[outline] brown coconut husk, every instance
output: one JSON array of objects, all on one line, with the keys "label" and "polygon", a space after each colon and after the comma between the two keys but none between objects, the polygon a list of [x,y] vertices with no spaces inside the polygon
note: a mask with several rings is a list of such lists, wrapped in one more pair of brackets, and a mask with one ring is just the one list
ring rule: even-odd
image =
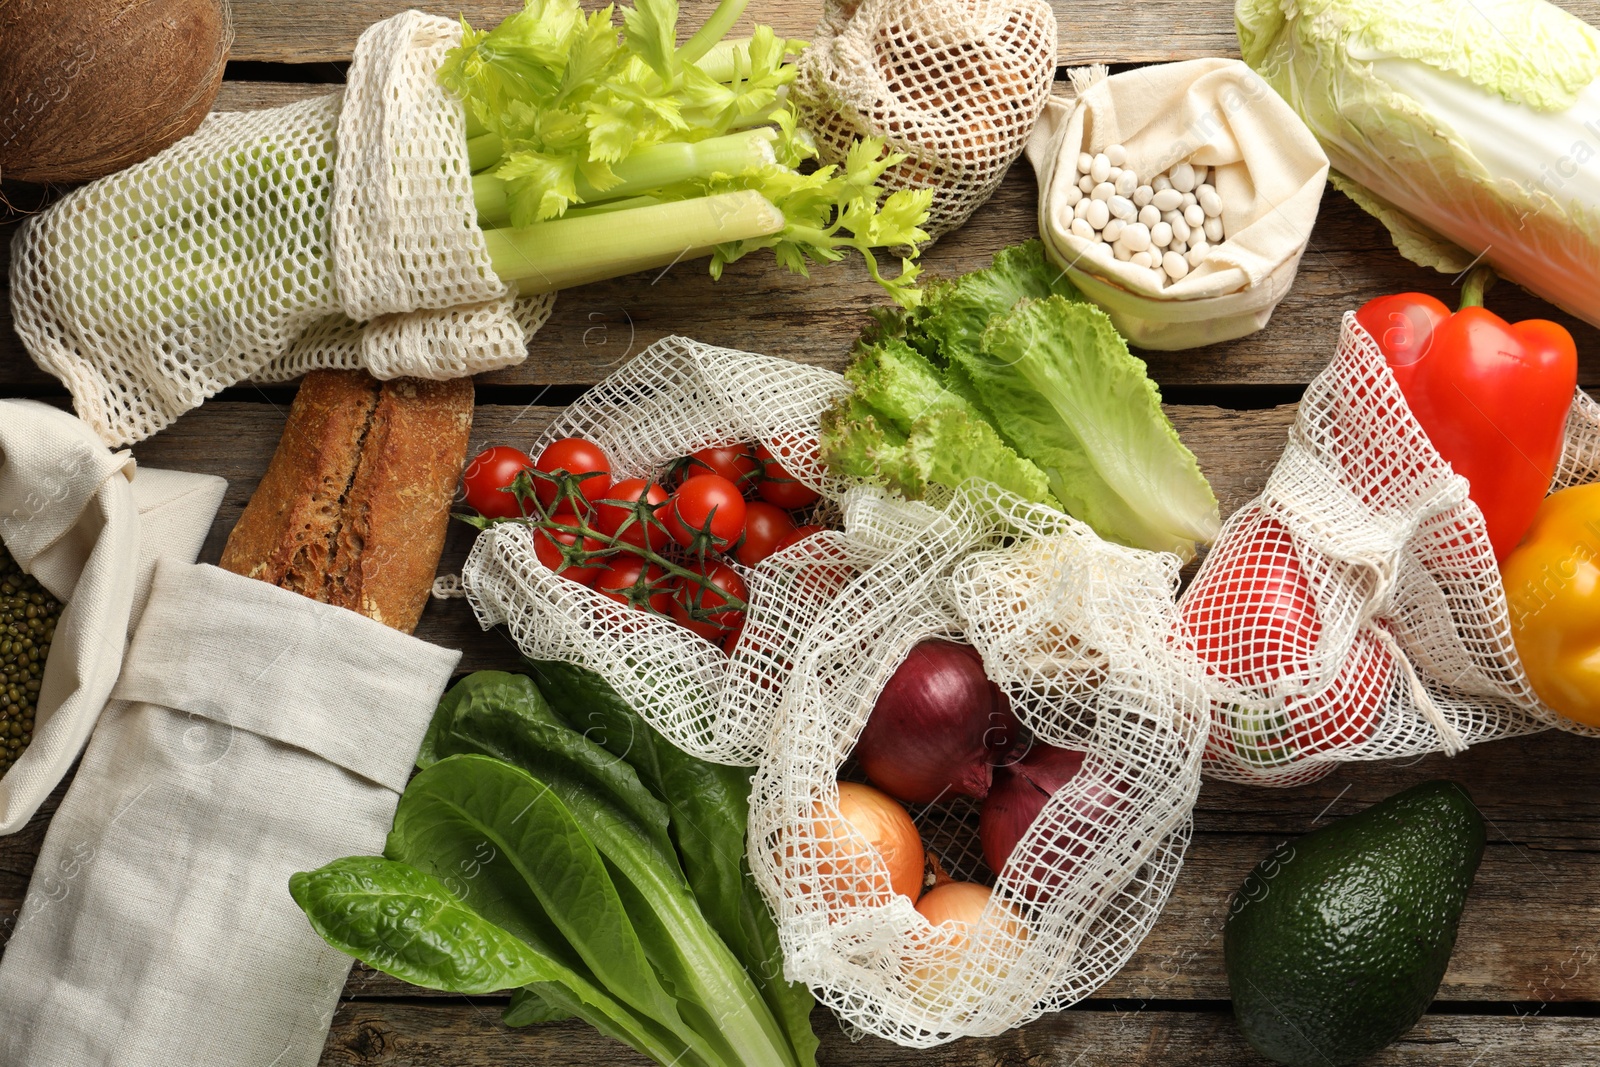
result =
[{"label": "brown coconut husk", "polygon": [[0,178],[40,183],[70,183],[101,177],[149,157],[195,129],[210,110],[217,95],[234,31],[226,0],[11,0],[0,4]]}]

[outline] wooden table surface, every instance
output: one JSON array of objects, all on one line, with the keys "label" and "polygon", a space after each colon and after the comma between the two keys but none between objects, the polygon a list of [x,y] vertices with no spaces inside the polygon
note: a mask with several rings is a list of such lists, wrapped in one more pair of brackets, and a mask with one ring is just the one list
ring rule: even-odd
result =
[{"label": "wooden table surface", "polygon": [[[826,1065],[1261,1065],[1232,1024],[1219,933],[1230,896],[1250,867],[1273,846],[1431,777],[1451,777],[1467,786],[1490,823],[1490,843],[1464,916],[1455,955],[1431,1012],[1416,1029],[1370,1063],[1418,1065],[1580,1064],[1600,1061],[1600,750],[1571,735],[1552,733],[1477,748],[1459,757],[1346,767],[1314,786],[1266,791],[1208,782],[1200,794],[1194,839],[1170,905],[1129,965],[1088,1001],[1004,1036],[915,1053],[872,1038],[852,1046],[829,1016],[816,1015]],[[751,257],[713,286],[699,262],[565,292],[522,366],[480,377],[474,444],[530,442],[559,408],[655,339],[673,333],[838,369],[880,295],[855,262],[817,270],[809,283],[771,268],[770,257]],[[1197,455],[1227,514],[1259,490],[1284,441],[1298,396],[1332,353],[1342,312],[1382,293],[1421,288],[1449,300],[1449,279],[1404,262],[1378,224],[1330,189],[1294,288],[1264,331],[1237,342],[1189,352],[1144,354],[1180,433]],[[322,1063],[329,1065],[635,1064],[645,1061],[576,1022],[512,1032],[498,1024],[499,997],[464,999],[424,991],[357,967],[333,1025]],[[218,108],[232,110],[270,106],[322,92],[340,79],[360,29],[407,6],[390,0],[232,0],[238,34]],[[293,388],[231,389],[133,450],[142,464],[222,474],[230,487],[203,558],[213,562],[276,446]],[[1094,61],[1126,66],[1211,55],[1237,55],[1229,4],[1221,0],[1084,3],[1056,0],[1062,65]],[[993,201],[923,257],[929,275],[951,275],[983,266],[997,249],[1035,235],[1036,183],[1026,163],[1018,163]],[[462,670],[515,667],[515,650],[502,632],[480,632],[463,602],[435,602],[424,616],[419,636],[465,650]],[[20,901],[58,793],[23,832],[0,841],[0,946]],[[0,394],[64,400],[64,390],[32,364],[10,327],[8,300],[0,300]],[[1600,386],[1600,333],[1507,286],[1494,293],[1495,310],[1509,318],[1552,317],[1572,328],[1580,347],[1582,385]],[[808,35],[820,11],[819,0],[754,0],[748,13],[795,37]],[[514,0],[474,0],[461,8],[474,23],[490,23],[512,10]],[[468,529],[456,526],[442,568],[455,573],[469,545]],[[1562,6],[1600,25],[1600,0],[1562,0]],[[699,25],[713,0],[682,0],[685,25]],[[32,191],[7,189],[14,203],[26,203]],[[0,227],[0,261],[12,230]],[[422,5],[453,16],[455,6]]]}]

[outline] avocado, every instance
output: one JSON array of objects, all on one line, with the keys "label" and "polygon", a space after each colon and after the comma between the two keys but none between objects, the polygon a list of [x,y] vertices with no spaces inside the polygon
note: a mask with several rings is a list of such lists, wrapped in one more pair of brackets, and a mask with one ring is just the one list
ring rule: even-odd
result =
[{"label": "avocado", "polygon": [[1391,1043],[1414,1025],[1430,1005],[1449,963],[1463,906],[1485,848],[1484,821],[1466,791],[1451,781],[1430,781],[1405,790],[1361,812],[1278,847],[1247,876],[1233,902],[1224,932],[1225,959],[1236,1020],[1251,1045],[1269,1059],[1294,1067],[1334,1067],[1351,1064]]}]

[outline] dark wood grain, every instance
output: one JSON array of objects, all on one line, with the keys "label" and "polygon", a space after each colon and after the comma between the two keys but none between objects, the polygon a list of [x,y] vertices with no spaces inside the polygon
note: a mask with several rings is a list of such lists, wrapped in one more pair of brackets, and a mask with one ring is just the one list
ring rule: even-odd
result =
[{"label": "dark wood grain", "polygon": [[[935,1067],[1122,1067],[1132,1064],[1159,1064],[1163,1067],[1264,1067],[1268,1063],[1246,1045],[1224,1005],[1182,1012],[1133,1004],[1097,1004],[1057,1014],[995,1038],[962,1040],[935,1049],[912,1052],[872,1037],[854,1044],[827,1019],[818,1016],[822,1067],[872,1067],[911,1064]],[[323,1067],[490,1067],[559,1064],[569,1067],[645,1067],[649,1061],[620,1046],[596,1039],[571,1022],[510,1031],[497,1022],[498,1001],[487,1000],[465,1004],[393,1004],[358,1002],[344,1004],[336,1015],[322,1061]],[[1363,1067],[1526,1067],[1533,1064],[1574,1065],[1600,1061],[1600,1041],[1593,1019],[1506,1015],[1430,1015],[1398,1042],[1362,1063]]]},{"label": "dark wood grain", "polygon": [[[1238,56],[1231,3],[1186,3],[1181,0],[1137,0],[1136,4],[1097,0],[1051,0],[1059,24],[1059,57],[1062,64],[1159,62],[1220,55]],[[229,58],[238,60],[303,63],[347,61],[358,35],[368,24],[409,7],[403,0],[358,0],[342,3],[287,3],[282,0],[234,0],[233,8],[238,37]],[[749,26],[752,12],[780,32],[803,39],[811,35],[822,9],[819,0],[767,0],[752,5],[740,25]],[[458,4],[420,3],[417,8],[453,17],[459,12],[475,25],[491,25],[519,6],[514,0],[467,0]],[[715,0],[682,0],[680,26],[697,27],[715,6]],[[1557,0],[1558,5],[1593,23],[1600,24],[1600,3],[1595,0]],[[585,8],[599,7],[597,0],[584,0]]]}]

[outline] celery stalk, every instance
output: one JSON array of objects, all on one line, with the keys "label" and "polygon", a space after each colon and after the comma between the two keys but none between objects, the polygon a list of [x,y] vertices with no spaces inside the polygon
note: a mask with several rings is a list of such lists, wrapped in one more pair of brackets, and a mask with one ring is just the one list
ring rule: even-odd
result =
[{"label": "celery stalk", "polygon": [[[778,133],[769,127],[741,132],[695,142],[671,142],[640,149],[615,165],[613,171],[619,181],[602,191],[579,175],[576,184],[580,202],[586,204],[607,200],[635,198],[650,191],[696,179],[708,179],[715,174],[739,174],[749,168],[771,164],[776,160],[772,146]],[[502,226],[510,222],[511,214],[507,183],[489,173],[474,175],[473,186],[480,224],[486,227]]]},{"label": "celery stalk", "polygon": [[500,137],[493,133],[485,133],[469,139],[467,143],[470,169],[475,173],[499,162],[502,154],[502,142]]},{"label": "celery stalk", "polygon": [[483,231],[494,271],[504,280],[517,282],[523,294],[545,293],[665,265],[724,243],[751,240],[780,232],[786,223],[783,214],[761,194],[747,190],[590,216],[554,220],[516,229],[492,229]]},{"label": "celery stalk", "polygon": [[747,5],[748,0],[722,0],[719,6],[694,35],[678,49],[677,58],[682,63],[695,63],[727,35]]}]

